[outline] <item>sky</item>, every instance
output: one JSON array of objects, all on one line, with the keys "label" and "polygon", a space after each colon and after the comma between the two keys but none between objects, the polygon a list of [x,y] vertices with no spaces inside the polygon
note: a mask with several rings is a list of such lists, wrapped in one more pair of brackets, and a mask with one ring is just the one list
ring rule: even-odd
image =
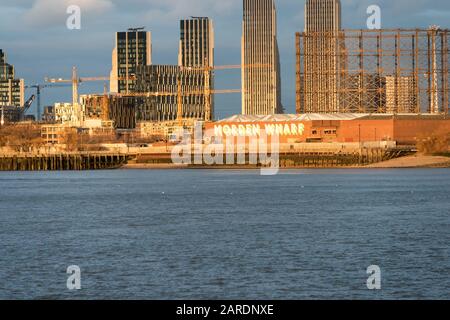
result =
[{"label": "sky", "polygon": [[[81,77],[108,76],[111,68],[111,54],[114,44],[114,32],[124,31],[130,27],[144,27],[152,32],[153,64],[177,64],[179,33],[179,20],[193,16],[207,16],[213,19],[215,31],[215,53],[216,65],[240,64],[240,48],[242,12],[242,0],[12,0],[0,0],[0,48],[7,52],[8,62],[15,65],[17,76],[25,79],[26,84],[44,83],[44,77],[70,78],[72,66],[77,66]],[[367,9],[370,5],[378,5],[381,9],[382,28],[427,28],[431,25],[437,25],[443,28],[450,28],[450,0],[341,0],[343,25],[343,29],[366,29],[368,16]],[[295,32],[304,30],[304,10],[305,0],[276,0],[278,23],[278,40],[281,58],[282,101],[287,113],[295,113]],[[239,94],[229,94],[216,96],[216,118],[220,119],[241,112],[241,98]],[[216,72],[215,85],[217,89],[240,89],[240,70],[223,70]],[[42,96],[43,105],[51,105],[55,102],[71,102],[71,87],[44,89]],[[78,5],[81,9],[81,30],[69,30],[65,24],[68,18],[67,9],[71,5]],[[104,83],[84,83],[80,89],[80,93],[96,93],[103,92]],[[26,98],[34,92],[27,91]],[[30,112],[34,112],[35,104]]]}]

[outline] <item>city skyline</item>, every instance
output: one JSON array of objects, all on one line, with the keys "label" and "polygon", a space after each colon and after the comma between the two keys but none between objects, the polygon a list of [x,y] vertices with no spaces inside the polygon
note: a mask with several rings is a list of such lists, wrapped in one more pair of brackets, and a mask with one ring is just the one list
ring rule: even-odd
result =
[{"label": "city skyline", "polygon": [[[60,0],[53,10],[42,10],[50,1],[23,1],[17,4],[0,1],[1,13],[0,23],[2,47],[9,54],[9,62],[16,66],[18,76],[26,79],[27,84],[42,82],[45,76],[59,76],[66,77],[70,75],[72,66],[77,65],[84,76],[104,76],[109,74],[111,50],[113,46],[114,33],[132,26],[144,25],[153,33],[154,64],[176,64],[178,54],[179,20],[193,15],[208,16],[216,22],[216,65],[235,64],[240,62],[241,9],[242,1],[230,1],[225,4],[215,1],[200,1],[192,3],[188,8],[180,1],[172,1],[166,6],[154,1],[133,1],[127,6],[116,1],[78,1],[83,9],[82,27],[81,31],[70,31],[65,28],[65,2]],[[450,5],[447,1],[411,3],[407,1],[397,1],[393,4],[386,1],[360,1],[356,2],[343,0],[342,4],[343,8],[343,28],[365,28],[366,20],[368,16],[365,12],[369,4],[378,4],[382,9],[382,28],[401,27],[417,27],[426,28],[433,23],[445,28]],[[304,1],[281,1],[276,1],[279,18],[278,33],[281,57],[282,93],[282,102],[289,114],[295,111],[295,31],[302,30],[304,25]],[[216,98],[218,118],[240,113],[240,94]],[[216,78],[216,88],[231,88],[240,78],[240,72],[221,71]],[[71,89],[47,90],[43,95],[43,105],[58,101],[70,101]],[[103,91],[103,84],[91,85],[84,84],[80,90],[84,93]],[[25,23],[13,29],[11,23],[14,16],[26,17]],[[434,11],[426,7],[433,2]],[[34,68],[37,60],[41,68]],[[25,96],[33,94],[29,90]],[[35,29],[43,30],[36,34]]]}]

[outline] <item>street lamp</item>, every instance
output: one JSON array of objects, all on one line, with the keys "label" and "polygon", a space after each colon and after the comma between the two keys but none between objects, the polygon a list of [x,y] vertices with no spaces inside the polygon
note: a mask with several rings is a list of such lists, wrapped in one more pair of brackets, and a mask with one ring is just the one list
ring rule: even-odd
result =
[{"label": "street lamp", "polygon": [[4,115],[4,106],[2,106],[1,114],[0,125],[1,126],[3,126],[5,124]]}]

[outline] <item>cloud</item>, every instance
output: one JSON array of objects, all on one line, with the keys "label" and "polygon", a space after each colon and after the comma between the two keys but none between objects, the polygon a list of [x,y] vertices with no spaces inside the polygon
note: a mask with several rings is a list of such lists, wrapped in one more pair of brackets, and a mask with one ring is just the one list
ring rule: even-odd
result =
[{"label": "cloud", "polygon": [[222,17],[239,12],[239,5],[242,0],[228,0],[224,1],[210,0],[141,0],[121,1],[114,0],[115,4],[119,10],[124,10],[130,12],[135,11],[137,15],[140,19],[149,21],[153,24],[165,25],[172,24],[180,19],[192,16],[207,16],[213,19],[216,17]]},{"label": "cloud", "polygon": [[102,14],[108,11],[114,7],[112,0],[35,0],[30,9],[25,12],[23,16],[23,20],[28,25],[34,27],[47,27],[64,24],[68,16],[66,11],[69,6],[76,5],[80,7],[82,15],[89,15]]}]

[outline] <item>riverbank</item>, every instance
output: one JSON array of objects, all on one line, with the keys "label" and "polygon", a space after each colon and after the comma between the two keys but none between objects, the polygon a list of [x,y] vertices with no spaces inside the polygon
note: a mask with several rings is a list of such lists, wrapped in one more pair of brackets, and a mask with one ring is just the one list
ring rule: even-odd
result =
[{"label": "riverbank", "polygon": [[[173,164],[169,154],[140,155],[73,153],[75,154],[46,155],[30,155],[0,156],[0,171],[48,171],[71,170],[128,169],[136,170],[157,169],[197,169],[242,170],[261,169],[260,165],[249,164],[250,155],[246,155],[246,164],[226,165],[185,165]],[[310,169],[365,168],[369,169],[384,168],[450,168],[450,157],[445,155],[436,156],[414,155],[407,151],[375,152],[340,154],[317,153],[313,154],[285,154],[279,156],[279,169]]]},{"label": "riverbank", "polygon": [[432,156],[417,154],[418,155],[407,156],[373,164],[366,166],[366,168],[450,168],[450,157],[438,156]]},{"label": "riverbank", "polygon": [[[340,169],[351,168],[364,168],[368,169],[393,168],[391,169],[400,168],[450,168],[450,157],[438,156],[416,155],[412,155],[381,162],[369,165],[359,165],[343,166],[335,167]],[[132,170],[172,169],[228,169],[233,170],[248,169],[248,170],[255,169],[261,169],[261,167],[248,165],[224,165],[220,166],[216,165],[212,166],[194,166],[170,164],[135,163],[130,163],[122,165],[121,169]],[[280,168],[283,169],[310,169],[312,167],[294,166],[287,168]],[[330,169],[330,167],[322,167],[326,169]]]}]

